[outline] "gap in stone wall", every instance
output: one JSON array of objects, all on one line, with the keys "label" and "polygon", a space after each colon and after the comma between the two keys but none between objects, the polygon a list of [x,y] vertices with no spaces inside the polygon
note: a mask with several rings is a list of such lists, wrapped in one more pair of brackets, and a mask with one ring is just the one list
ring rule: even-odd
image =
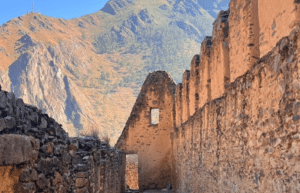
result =
[{"label": "gap in stone wall", "polygon": [[138,190],[139,188],[138,181],[138,154],[130,154],[126,155],[126,189],[131,189]]}]

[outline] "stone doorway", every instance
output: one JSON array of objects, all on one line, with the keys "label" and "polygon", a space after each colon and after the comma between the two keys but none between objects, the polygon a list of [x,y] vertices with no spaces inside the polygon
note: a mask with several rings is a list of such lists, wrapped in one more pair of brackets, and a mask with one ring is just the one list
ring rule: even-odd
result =
[{"label": "stone doorway", "polygon": [[128,191],[130,192],[139,190],[138,169],[138,154],[127,154],[126,157],[126,171],[125,175],[126,181],[126,189],[127,193]]}]

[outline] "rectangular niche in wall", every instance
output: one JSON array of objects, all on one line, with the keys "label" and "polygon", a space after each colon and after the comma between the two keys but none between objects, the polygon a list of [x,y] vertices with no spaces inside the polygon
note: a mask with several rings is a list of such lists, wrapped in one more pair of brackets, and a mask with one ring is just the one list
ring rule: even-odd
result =
[{"label": "rectangular niche in wall", "polygon": [[151,110],[151,115],[150,119],[152,119],[150,121],[151,125],[157,125],[159,122],[159,109],[154,108],[152,109]]}]

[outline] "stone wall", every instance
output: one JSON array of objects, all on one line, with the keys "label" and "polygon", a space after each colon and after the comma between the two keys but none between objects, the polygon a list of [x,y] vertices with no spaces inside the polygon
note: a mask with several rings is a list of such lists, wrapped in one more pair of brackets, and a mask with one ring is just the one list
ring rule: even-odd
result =
[{"label": "stone wall", "polygon": [[[200,54],[199,56],[198,54],[194,56],[191,62],[190,73],[189,88],[189,105],[188,103],[189,107],[188,117],[193,114],[194,114],[197,109],[199,109],[199,87],[198,87],[200,79],[199,80],[200,74]],[[176,92],[175,94],[177,94]]]},{"label": "stone wall", "polygon": [[[200,49],[200,55],[196,55],[192,58],[190,70],[184,70],[182,82],[176,86],[173,98],[174,107],[171,103],[171,89],[164,102],[156,103],[155,108],[163,109],[162,115],[164,122],[164,127],[168,131],[157,135],[159,128],[149,126],[149,112],[155,99],[155,90],[166,90],[166,83],[162,81],[150,84],[151,92],[143,87],[131,114],[116,147],[124,151],[143,152],[148,153],[139,153],[139,160],[145,160],[146,165],[151,165],[158,160],[152,158],[160,150],[155,139],[163,140],[173,127],[174,131],[171,135],[172,156],[167,156],[165,161],[171,164],[172,170],[163,170],[171,173],[166,178],[171,178],[178,192],[244,192],[257,190],[259,192],[289,191],[295,185],[288,185],[291,181],[295,182],[297,178],[296,156],[291,156],[290,149],[297,137],[297,113],[287,115],[287,109],[298,108],[297,99],[293,93],[298,91],[298,67],[295,62],[298,57],[297,37],[300,14],[300,0],[273,0],[272,2],[264,0],[231,0],[228,11],[221,11],[214,23],[213,35],[205,37]],[[151,183],[159,183],[160,179],[151,177]],[[151,150],[143,147],[141,141],[148,146]],[[167,110],[170,116],[164,116]],[[161,167],[143,167],[149,169]],[[142,182],[148,181],[142,176]],[[294,30],[288,38],[284,37],[290,34]],[[149,187],[150,183],[143,187]],[[169,145],[168,139],[165,144]],[[169,151],[165,148],[164,153]],[[149,86],[146,79],[145,84]]]},{"label": "stone wall", "polygon": [[300,141],[300,67],[299,63],[300,39],[300,31],[298,26],[289,36],[282,39],[277,43],[275,48],[265,56],[260,59],[250,70],[227,86],[223,96],[207,103],[171,134],[172,144],[173,187],[179,192],[283,192],[300,192],[299,179],[300,166],[299,161],[300,153],[299,149]]},{"label": "stone wall", "polygon": [[56,121],[33,106],[24,104],[22,99],[15,99],[15,94],[0,90],[0,192],[75,192],[79,193],[90,192],[125,192],[125,161],[123,153],[112,148],[106,143],[92,137],[78,138],[69,138],[68,135]]},{"label": "stone wall", "polygon": [[259,31],[260,29],[259,38],[260,55],[262,56],[268,53],[283,36],[288,36],[291,31],[296,27],[299,20],[299,13],[300,15],[299,6],[299,2],[292,0],[278,0],[272,1],[270,6],[270,2],[262,0],[258,0],[259,25]]},{"label": "stone wall", "polygon": [[[175,122],[174,106],[174,95],[176,86],[173,81],[167,73],[162,71],[157,71],[148,75],[143,85],[140,93],[132,110],[131,114],[119,139],[115,146],[116,148],[121,150],[127,154],[138,154],[139,186],[140,189],[145,189],[156,188],[161,189],[167,187],[167,185],[171,180],[171,145],[170,134],[173,130]],[[159,108],[159,124],[151,124],[151,110],[156,108]]]},{"label": "stone wall", "polygon": [[211,53],[211,59],[210,72],[210,76],[211,84],[210,82],[211,96],[211,100],[220,97],[225,91],[225,84],[230,82],[230,76],[229,53],[229,30],[228,23],[229,11],[221,11],[218,16],[214,23],[212,40]]},{"label": "stone wall", "polygon": [[212,43],[212,37],[207,35],[201,45],[200,65],[199,72],[200,73],[199,80],[200,78],[199,85],[199,107],[202,107],[206,102],[210,100],[210,81],[211,83],[210,74],[210,66],[211,62],[210,58],[211,54],[211,50],[210,50]]},{"label": "stone wall", "polygon": [[182,83],[178,83],[180,84],[177,84],[176,88],[175,97],[175,113],[176,111],[175,120],[175,127],[179,127],[182,123],[183,122],[182,119],[182,95],[183,97],[182,92]]},{"label": "stone wall", "polygon": [[187,70],[183,73],[182,84],[182,98],[182,121],[184,122],[188,120],[190,116],[190,104],[189,95],[190,91],[189,88],[191,88],[190,85],[190,72],[191,71]]},{"label": "stone wall", "polygon": [[[228,19],[229,27],[229,47],[230,69],[230,82],[232,82],[239,76],[245,73],[249,69],[251,68],[254,63],[258,60],[260,56],[259,49],[259,29],[258,6],[258,0],[231,0],[229,7],[230,12],[229,21]],[[275,43],[271,46],[274,47]]]},{"label": "stone wall", "polygon": [[[222,96],[225,91],[226,84],[232,82],[238,77],[247,72],[257,61],[261,57],[268,53],[276,44],[280,39],[287,35],[296,27],[299,22],[300,14],[300,2],[292,0],[285,1],[283,0],[275,0],[271,2],[263,0],[232,0],[229,5],[229,11],[220,11],[214,23],[212,37],[206,37],[201,45],[201,51],[200,59],[195,67],[195,56],[192,60],[190,69],[191,73],[189,82],[183,79],[183,95],[187,94],[189,105],[185,105],[185,97],[181,98],[183,103],[182,109],[184,113],[188,107],[188,114],[183,113],[182,123],[186,121],[189,116],[193,115],[195,111],[201,107],[207,102]],[[188,83],[190,88],[185,88],[184,83]],[[189,93],[185,93],[185,89],[189,89]],[[186,71],[183,76],[186,77]]]},{"label": "stone wall", "polygon": [[275,46],[277,41],[287,35],[298,25],[300,16],[300,5],[298,1],[289,0],[285,3],[281,0],[272,1],[272,6],[270,6],[270,2],[262,0],[231,0],[229,7],[229,11],[220,11],[214,23],[213,36],[207,36],[201,44],[200,55],[195,55],[191,62],[190,70],[186,70],[183,74],[183,81],[177,85],[175,96],[175,125],[178,127],[185,122],[200,108],[205,104],[223,95],[225,91],[226,85],[232,82],[237,78],[247,72],[258,60]]},{"label": "stone wall", "polygon": [[299,1],[295,0],[274,0],[270,1],[260,0],[231,0],[229,7],[230,12],[229,21],[229,42],[230,74],[230,81],[233,82],[238,77],[245,73],[247,70],[251,69],[252,65],[255,64],[258,59],[268,53],[276,44],[279,40],[290,33],[298,24],[300,16],[299,5]]}]

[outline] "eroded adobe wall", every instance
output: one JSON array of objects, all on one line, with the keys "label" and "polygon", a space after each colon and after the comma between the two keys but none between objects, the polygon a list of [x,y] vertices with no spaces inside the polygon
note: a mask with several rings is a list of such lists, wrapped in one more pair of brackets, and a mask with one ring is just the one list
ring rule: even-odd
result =
[{"label": "eroded adobe wall", "polygon": [[184,122],[188,120],[190,116],[190,94],[189,96],[190,90],[190,74],[190,70],[186,70],[183,74],[182,83],[182,116],[182,122]]},{"label": "eroded adobe wall", "polygon": [[214,23],[212,39],[211,54],[210,59],[211,57],[210,70],[209,72],[211,81],[211,99],[219,98],[225,91],[225,83],[229,83],[230,77],[229,53],[229,42],[228,35],[229,31],[228,24],[229,11],[221,11],[218,16]]},{"label": "eroded adobe wall", "polygon": [[261,56],[267,54],[281,38],[288,35],[292,30],[292,29],[296,27],[299,13],[300,13],[299,8],[299,3],[294,0],[273,0],[270,5],[269,1],[262,0],[258,0],[259,26],[260,31],[259,38],[260,52]]},{"label": "eroded adobe wall", "polygon": [[[289,34],[292,29],[299,23],[300,9],[300,2],[292,0],[285,1],[281,0],[275,0],[271,3],[263,0],[231,0],[228,11],[220,11],[214,24],[212,37],[206,37],[201,45],[201,56],[196,55],[192,60],[189,76],[188,70],[183,74],[182,87],[181,96],[175,96],[177,100],[181,99],[181,106],[176,102],[178,108],[176,108],[176,116],[181,115],[182,119],[177,121],[176,126],[188,120],[190,116],[194,114],[196,110],[202,107],[205,103],[222,96],[225,91],[226,84],[232,82],[238,77],[250,70],[257,60],[271,50],[279,39]],[[196,57],[200,58],[198,63]]]},{"label": "eroded adobe wall", "polygon": [[190,72],[189,91],[189,116],[194,114],[197,109],[199,109],[199,91],[200,73],[200,54],[199,56],[198,54],[194,56],[191,62]]},{"label": "eroded adobe wall", "polygon": [[15,99],[15,94],[0,90],[0,192],[16,192],[20,193],[37,192],[114,192],[125,192],[125,180],[124,182],[125,171],[124,154],[111,148],[108,144],[94,138],[89,137],[83,138],[69,138],[67,134],[57,122],[37,108],[23,103],[23,99]]},{"label": "eroded adobe wall", "polygon": [[207,35],[201,45],[200,65],[199,71],[200,73],[199,79],[200,77],[199,86],[199,107],[201,107],[207,102],[210,100],[210,93],[211,95],[210,84],[211,81],[210,76],[210,69],[211,61],[210,54],[210,50],[212,43],[212,37]]},{"label": "eroded adobe wall", "polygon": [[175,127],[179,127],[182,123],[182,83],[180,83],[176,85],[175,98]]},{"label": "eroded adobe wall", "polygon": [[300,79],[299,50],[300,40],[299,35],[299,27],[287,37],[282,39],[270,53],[262,58],[253,66],[251,70],[228,85],[223,96],[206,104],[200,109],[185,123],[171,134],[173,158],[173,184],[178,192],[282,192],[300,192],[299,180],[300,134],[299,128],[300,124]]},{"label": "eroded adobe wall", "polygon": [[230,12],[229,21],[229,47],[230,69],[230,81],[232,82],[239,76],[243,75],[247,70],[251,69],[252,65],[261,57],[268,53],[276,44],[280,39],[287,35],[296,27],[300,17],[300,12],[299,1],[295,0],[274,0],[270,1],[262,0],[231,0],[229,7]]},{"label": "eroded adobe wall", "polygon": [[[143,85],[140,93],[132,110],[131,114],[121,135],[115,147],[129,154],[132,153],[138,154],[139,182],[139,188],[142,189],[157,188],[161,189],[166,187],[171,180],[171,141],[169,137],[170,133],[173,132],[175,121],[175,116],[174,111],[175,105],[174,100],[175,88],[176,86],[173,81],[166,72],[161,71],[157,71],[148,75]],[[150,121],[150,113],[153,108],[159,108],[159,123],[153,126]]]},{"label": "eroded adobe wall", "polygon": [[231,0],[229,7],[230,12],[229,21],[229,47],[230,69],[230,82],[233,82],[237,77],[242,75],[249,69],[251,68],[254,63],[258,60],[260,56],[259,47],[259,29],[258,6],[258,0]]}]

